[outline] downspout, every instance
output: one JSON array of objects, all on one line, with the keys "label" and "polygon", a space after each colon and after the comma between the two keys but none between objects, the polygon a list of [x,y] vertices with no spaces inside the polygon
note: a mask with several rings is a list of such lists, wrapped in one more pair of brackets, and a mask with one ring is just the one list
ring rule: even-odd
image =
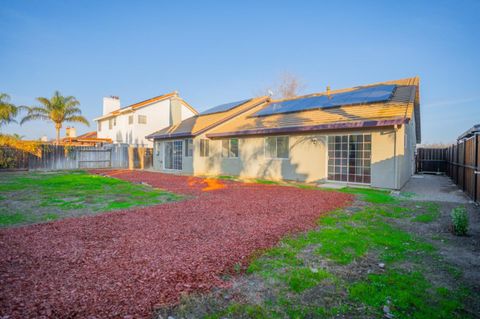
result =
[{"label": "downspout", "polygon": [[398,187],[398,174],[397,170],[398,166],[397,161],[397,137],[398,125],[395,125],[394,128],[394,186],[397,191]]}]

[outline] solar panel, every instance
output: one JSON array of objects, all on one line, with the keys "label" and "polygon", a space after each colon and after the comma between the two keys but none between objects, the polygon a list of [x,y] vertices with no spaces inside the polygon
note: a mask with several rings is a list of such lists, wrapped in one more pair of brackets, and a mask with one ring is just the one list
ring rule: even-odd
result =
[{"label": "solar panel", "polygon": [[206,110],[200,113],[200,115],[204,115],[209,114],[224,112],[234,108],[251,100],[252,99],[248,99],[244,100],[235,102],[228,103],[216,106]]},{"label": "solar panel", "polygon": [[263,116],[276,114],[296,112],[301,111],[315,109],[336,107],[346,105],[364,104],[369,103],[381,102],[390,100],[397,85],[379,85],[374,87],[361,88],[343,93],[332,94],[329,96],[325,95],[309,97],[273,103],[253,115],[254,116]]}]

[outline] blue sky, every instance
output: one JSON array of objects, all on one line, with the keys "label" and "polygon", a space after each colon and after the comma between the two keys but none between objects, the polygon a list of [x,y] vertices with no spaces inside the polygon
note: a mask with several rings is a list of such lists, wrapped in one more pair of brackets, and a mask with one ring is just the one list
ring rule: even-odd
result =
[{"label": "blue sky", "polygon": [[[202,1],[42,1],[0,0],[0,91],[10,94],[14,103],[33,105],[37,96],[51,96],[54,90],[77,97],[85,116],[90,120],[102,114],[102,96],[120,95],[122,106],[175,90],[198,110],[248,97],[273,83],[284,71],[296,74],[306,85],[303,93],[324,91],[328,84],[334,89],[418,75],[421,79],[422,132],[424,143],[451,142],[461,133],[480,120],[480,1]],[[3,128],[3,132],[18,132],[29,138],[37,138],[44,134],[54,137],[52,123],[30,122],[21,126],[13,125]],[[93,121],[91,128],[76,124],[79,133],[95,129]]]}]

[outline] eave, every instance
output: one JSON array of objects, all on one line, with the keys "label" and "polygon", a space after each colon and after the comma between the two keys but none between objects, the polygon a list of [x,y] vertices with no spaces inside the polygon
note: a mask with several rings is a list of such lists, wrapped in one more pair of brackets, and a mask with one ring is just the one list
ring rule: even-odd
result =
[{"label": "eave", "polygon": [[331,130],[352,129],[383,127],[405,124],[409,122],[409,118],[402,118],[379,120],[356,121],[339,123],[332,123],[316,125],[306,126],[271,128],[245,130],[228,132],[205,134],[209,138],[218,138],[238,136],[244,136],[267,135],[275,134],[296,133],[315,132]]}]

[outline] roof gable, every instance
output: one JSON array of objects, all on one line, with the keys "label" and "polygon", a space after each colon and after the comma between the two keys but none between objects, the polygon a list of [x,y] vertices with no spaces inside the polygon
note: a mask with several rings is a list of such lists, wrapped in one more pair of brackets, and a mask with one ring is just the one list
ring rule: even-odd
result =
[{"label": "roof gable", "polygon": [[147,136],[147,138],[160,139],[165,139],[179,137],[189,137],[198,135],[214,128],[221,124],[226,122],[251,109],[263,103],[269,99],[268,97],[251,98],[250,100],[240,101],[241,103],[233,107],[221,112],[216,112],[204,114],[200,114],[185,120],[176,125],[173,125],[158,131]]}]

